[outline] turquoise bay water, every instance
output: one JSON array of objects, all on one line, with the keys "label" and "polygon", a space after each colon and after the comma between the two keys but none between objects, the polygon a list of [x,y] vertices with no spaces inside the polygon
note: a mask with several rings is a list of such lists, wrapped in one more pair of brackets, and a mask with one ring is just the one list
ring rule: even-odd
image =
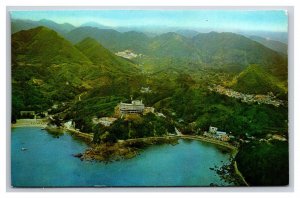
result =
[{"label": "turquoise bay water", "polygon": [[212,183],[227,186],[231,184],[222,181],[215,171],[208,169],[215,166],[219,167],[224,163],[228,163],[230,154],[221,150],[214,145],[193,140],[179,140],[179,144],[174,146],[170,145],[154,145],[144,150],[141,154],[134,158],[127,160],[118,161],[106,164],[98,162],[83,161],[72,156],[72,154],[83,152],[88,146],[83,142],[74,138],[70,135],[66,133],[58,137],[38,128],[13,128],[11,136],[11,174],[12,186],[17,187],[68,187],[109,186],[208,186]]}]

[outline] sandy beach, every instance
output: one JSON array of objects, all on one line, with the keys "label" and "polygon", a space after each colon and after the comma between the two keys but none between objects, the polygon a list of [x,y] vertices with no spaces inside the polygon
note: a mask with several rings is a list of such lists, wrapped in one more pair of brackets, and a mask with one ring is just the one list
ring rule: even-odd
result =
[{"label": "sandy beach", "polygon": [[16,123],[12,123],[11,126],[11,128],[22,127],[39,127],[44,128],[46,127],[48,122],[47,121],[46,119],[18,119]]}]

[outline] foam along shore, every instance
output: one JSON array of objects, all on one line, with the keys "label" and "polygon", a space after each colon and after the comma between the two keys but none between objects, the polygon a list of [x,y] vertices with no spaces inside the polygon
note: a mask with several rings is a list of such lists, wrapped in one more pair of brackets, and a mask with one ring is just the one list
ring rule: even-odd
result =
[{"label": "foam along shore", "polygon": [[43,128],[47,127],[48,122],[47,119],[18,119],[16,122],[11,124],[11,128],[22,127],[39,127]]}]

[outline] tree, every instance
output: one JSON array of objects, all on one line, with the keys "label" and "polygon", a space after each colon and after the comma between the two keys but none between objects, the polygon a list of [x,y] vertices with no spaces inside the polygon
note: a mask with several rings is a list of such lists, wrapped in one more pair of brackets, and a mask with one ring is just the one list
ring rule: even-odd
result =
[{"label": "tree", "polygon": [[288,144],[287,142],[274,141],[267,143],[262,143],[256,142],[247,144],[240,147],[239,151],[236,157],[236,159],[239,169],[245,178],[247,182],[254,186],[271,186],[288,185],[289,181],[289,165]]},{"label": "tree", "polygon": [[110,132],[107,131],[103,133],[100,137],[101,142],[108,143],[113,143],[117,142],[117,139],[115,135],[110,133]]},{"label": "tree", "polygon": [[180,73],[176,80],[176,81],[179,85],[179,86],[185,90],[189,88],[196,83],[195,82],[194,80],[189,74],[185,73]]}]

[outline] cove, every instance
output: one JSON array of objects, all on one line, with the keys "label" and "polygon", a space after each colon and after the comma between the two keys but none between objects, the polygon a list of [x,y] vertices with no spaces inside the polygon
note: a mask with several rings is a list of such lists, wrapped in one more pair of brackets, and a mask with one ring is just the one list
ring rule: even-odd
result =
[{"label": "cove", "polygon": [[154,145],[147,148],[139,155],[131,159],[123,160],[105,164],[105,163],[90,161],[83,161],[71,155],[82,152],[89,146],[83,142],[73,137],[69,133],[65,133],[59,136],[51,134],[39,128],[33,128],[26,127],[22,128],[13,128],[11,134],[11,185],[14,187],[74,187],[113,186],[118,187],[125,186],[127,187],[142,186],[208,186],[211,184],[222,186],[230,186],[234,185],[221,179],[214,170],[209,169],[216,166],[219,167],[225,163],[229,163],[230,153],[223,150],[215,145],[195,140],[179,140],[179,144],[174,146],[166,144],[162,145]]}]

